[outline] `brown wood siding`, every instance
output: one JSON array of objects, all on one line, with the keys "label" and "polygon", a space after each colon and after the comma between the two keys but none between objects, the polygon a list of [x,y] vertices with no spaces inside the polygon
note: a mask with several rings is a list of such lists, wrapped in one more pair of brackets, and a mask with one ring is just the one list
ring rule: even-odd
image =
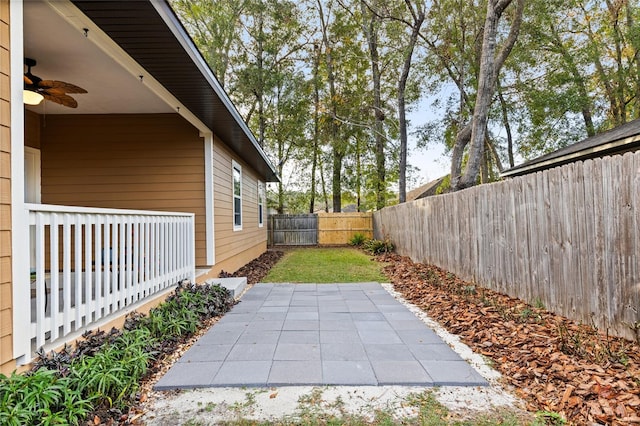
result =
[{"label": "brown wood siding", "polygon": [[[213,162],[214,174],[215,253],[217,270],[221,264],[226,267],[225,271],[232,272],[252,260],[266,250],[267,226],[258,227],[258,203],[257,188],[259,177],[247,164],[225,146],[220,139],[216,138],[214,144]],[[242,168],[242,230],[234,231],[232,202],[233,198],[232,187],[232,161],[236,161]]]},{"label": "brown wood siding", "polygon": [[13,313],[12,308],[11,236],[11,163],[10,100],[10,57],[9,50],[10,46],[9,31],[9,0],[0,0],[0,130],[0,373],[9,374],[15,367],[13,356],[12,317]]},{"label": "brown wood siding", "polygon": [[145,115],[55,115],[47,117],[46,126],[41,128],[42,182],[42,203],[49,204],[112,208],[188,212],[195,213],[196,233],[196,265],[206,265],[205,224],[205,173],[203,140],[196,129],[177,114],[149,114]]}]

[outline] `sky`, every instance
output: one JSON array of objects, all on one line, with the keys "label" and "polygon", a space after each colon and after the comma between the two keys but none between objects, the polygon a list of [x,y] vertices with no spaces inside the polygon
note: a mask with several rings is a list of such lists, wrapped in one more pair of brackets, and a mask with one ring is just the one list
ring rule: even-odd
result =
[{"label": "sky", "polygon": [[444,144],[431,145],[426,148],[416,148],[417,137],[412,136],[412,131],[417,127],[431,120],[437,118],[439,112],[434,110],[431,104],[433,99],[427,98],[422,100],[416,108],[407,114],[407,117],[410,122],[408,144],[409,151],[407,160],[409,165],[420,168],[415,184],[408,184],[407,191],[439,178],[449,173],[450,167],[450,158],[444,154],[445,150]]}]

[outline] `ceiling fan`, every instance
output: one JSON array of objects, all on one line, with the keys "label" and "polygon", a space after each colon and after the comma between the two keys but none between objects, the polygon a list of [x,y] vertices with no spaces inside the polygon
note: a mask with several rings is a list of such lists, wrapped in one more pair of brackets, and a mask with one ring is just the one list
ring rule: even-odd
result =
[{"label": "ceiling fan", "polygon": [[[41,96],[45,99],[71,108],[76,108],[78,104],[74,98],[68,95],[68,93],[77,94],[88,93],[85,89],[69,83],[55,80],[44,80],[36,76],[31,73],[31,67],[36,66],[36,60],[29,58],[25,58],[24,62],[28,69],[24,76],[24,90],[28,92],[32,92]],[[38,100],[35,104],[39,103]]]}]

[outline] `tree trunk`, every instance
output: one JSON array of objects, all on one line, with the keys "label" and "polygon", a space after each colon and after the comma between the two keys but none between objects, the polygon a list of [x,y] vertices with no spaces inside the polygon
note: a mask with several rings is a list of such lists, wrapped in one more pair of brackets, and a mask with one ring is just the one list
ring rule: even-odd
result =
[{"label": "tree trunk", "polygon": [[323,161],[319,161],[318,166],[319,164],[321,182],[322,192],[325,207],[324,208],[325,212],[328,213],[329,211],[329,200],[327,191],[326,186],[324,171],[323,165]]},{"label": "tree trunk", "polygon": [[363,18],[369,16],[369,23],[364,23],[363,28],[369,48],[373,86],[374,131],[376,170],[376,209],[382,209],[386,204],[386,176],[385,153],[385,139],[383,133],[383,122],[385,118],[382,107],[381,94],[381,74],[379,66],[378,38],[376,26],[377,17],[369,11],[365,2],[361,1],[360,5]]},{"label": "tree trunk", "polygon": [[344,152],[343,142],[339,140],[338,133],[337,113],[335,81],[332,47],[327,33],[328,31],[325,19],[321,0],[317,0],[318,9],[321,25],[323,43],[326,49],[325,54],[325,64],[327,68],[327,77],[329,85],[330,103],[331,119],[330,124],[330,131],[332,148],[333,164],[332,192],[333,212],[341,212],[341,199],[342,193],[341,189],[342,163]]},{"label": "tree trunk", "polygon": [[356,153],[355,151],[356,159],[356,201],[357,211],[360,212],[361,210],[361,178],[362,174],[361,163],[360,141],[357,136],[355,140],[356,146]]},{"label": "tree trunk", "polygon": [[[408,144],[407,126],[406,117],[406,102],[405,97],[406,87],[412,63],[413,54],[421,28],[425,18],[424,10],[418,6],[419,10],[414,16],[414,20],[411,34],[408,45],[406,47],[403,68],[398,83],[398,113],[400,137],[399,181],[399,203],[404,203],[406,200],[406,175]],[[411,4],[407,1],[407,7],[411,9]]]},{"label": "tree trunk", "polygon": [[501,88],[498,83],[498,97],[500,102],[502,115],[503,125],[505,129],[507,136],[507,150],[509,165],[512,169],[514,166],[514,156],[513,139],[510,124],[508,118],[508,114],[507,105],[503,96]]},{"label": "tree trunk", "polygon": [[314,67],[313,71],[314,91],[314,123],[313,146],[310,195],[310,204],[309,211],[312,215],[315,210],[316,182],[316,171],[318,158],[319,140],[319,110],[320,106],[319,97],[319,79],[318,75],[319,69],[319,51],[318,46],[314,43]]},{"label": "tree trunk", "polygon": [[470,140],[471,134],[471,123],[467,123],[458,133],[452,151],[452,155],[450,175],[450,186],[452,190],[455,190],[458,186],[462,173],[462,163],[464,151]]},{"label": "tree trunk", "polygon": [[[524,4],[524,0],[517,0],[516,14],[511,26],[509,34],[501,50],[496,54],[496,39],[498,23],[506,7],[510,5],[513,0],[487,0],[487,11],[484,28],[478,80],[478,87],[474,111],[471,123],[468,159],[464,173],[457,179],[454,174],[454,164],[452,159],[452,189],[457,190],[467,188],[477,183],[484,154],[486,128],[488,121],[488,112],[493,98],[500,69],[511,51],[516,40],[519,32]],[[462,153],[457,153],[461,163]],[[457,140],[455,148],[459,148]]]}]

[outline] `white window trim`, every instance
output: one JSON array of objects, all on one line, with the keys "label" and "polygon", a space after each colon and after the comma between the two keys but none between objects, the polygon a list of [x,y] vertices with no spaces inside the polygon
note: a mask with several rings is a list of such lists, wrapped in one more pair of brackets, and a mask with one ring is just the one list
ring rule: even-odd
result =
[{"label": "white window trim", "polygon": [[[242,166],[232,159],[231,181],[232,197],[232,216],[233,230],[238,231],[242,230],[243,221],[242,206],[242,199],[243,187],[242,180],[243,182]],[[236,226],[235,219],[236,214],[235,207],[235,199],[236,199],[234,183],[234,170],[238,170],[240,174],[240,197],[239,195],[240,203],[240,224]]]},{"label": "white window trim", "polygon": [[265,214],[264,203],[266,196],[266,192],[265,183],[261,181],[258,181],[258,186],[257,184],[258,192],[258,227],[261,228],[264,226],[264,218]]}]

